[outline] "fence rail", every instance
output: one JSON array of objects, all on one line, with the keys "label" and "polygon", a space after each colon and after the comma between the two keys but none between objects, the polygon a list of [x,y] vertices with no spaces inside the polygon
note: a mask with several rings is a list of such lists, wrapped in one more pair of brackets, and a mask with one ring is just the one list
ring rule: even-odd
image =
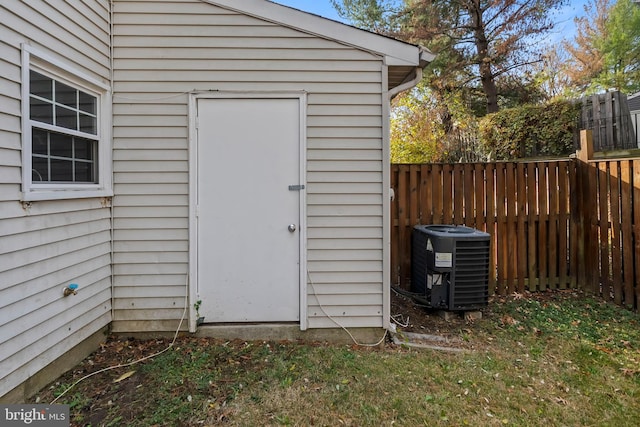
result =
[{"label": "fence rail", "polygon": [[568,160],[512,163],[392,165],[391,181],[395,196],[392,205],[392,232],[391,245],[392,283],[406,289],[410,287],[411,267],[411,233],[414,226],[420,224],[444,224],[465,225],[490,233],[492,238],[490,262],[490,291],[497,294],[554,289],[580,288],[600,295],[605,299],[636,308],[640,293],[640,160],[619,160],[583,161],[572,159]]}]

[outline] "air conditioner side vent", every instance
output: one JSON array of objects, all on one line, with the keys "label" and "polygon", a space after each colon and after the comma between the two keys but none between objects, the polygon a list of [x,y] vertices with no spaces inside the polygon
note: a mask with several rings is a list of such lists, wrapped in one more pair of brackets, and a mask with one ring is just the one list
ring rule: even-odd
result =
[{"label": "air conditioner side vent", "polygon": [[489,234],[468,227],[439,225],[414,227],[412,238],[412,291],[424,295],[433,307],[456,311],[475,310],[487,305],[489,296],[488,287],[489,280],[490,238]]}]

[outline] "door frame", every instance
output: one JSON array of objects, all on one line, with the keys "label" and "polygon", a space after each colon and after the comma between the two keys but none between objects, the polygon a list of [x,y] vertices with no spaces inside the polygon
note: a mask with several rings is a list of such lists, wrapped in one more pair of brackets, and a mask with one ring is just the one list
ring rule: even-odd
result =
[{"label": "door frame", "polygon": [[189,332],[196,332],[197,326],[197,317],[195,305],[199,299],[198,288],[198,216],[198,145],[197,130],[198,126],[197,107],[198,101],[204,99],[297,99],[299,103],[300,142],[299,149],[299,183],[293,183],[303,185],[304,189],[300,191],[299,204],[299,266],[300,330],[306,330],[308,326],[307,310],[307,222],[306,207],[307,203],[306,190],[307,126],[307,92],[267,92],[253,91],[249,92],[239,91],[217,91],[215,92],[193,92],[189,94],[188,114],[189,126],[189,255],[188,305]]}]

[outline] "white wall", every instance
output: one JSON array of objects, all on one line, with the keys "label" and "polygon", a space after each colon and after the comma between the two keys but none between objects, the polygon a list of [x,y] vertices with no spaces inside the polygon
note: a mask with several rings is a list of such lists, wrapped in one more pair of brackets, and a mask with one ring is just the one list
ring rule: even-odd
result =
[{"label": "white wall", "polygon": [[[313,286],[309,285],[309,327],[336,327],[319,306],[346,326],[383,326],[383,106],[384,64],[380,57],[351,47],[195,0],[178,1],[116,1],[114,21],[114,169],[114,331],[174,330],[183,311],[188,265],[188,92],[196,90],[275,91],[306,91],[308,95],[307,135],[308,267]],[[238,160],[238,173],[251,173],[243,168]]]},{"label": "white wall", "polygon": [[[0,398],[47,365],[111,322],[111,271],[110,264],[111,214],[108,200],[93,199],[21,202],[21,45],[27,44],[98,81],[109,83],[109,6],[107,0],[89,0],[81,2],[61,2],[11,0],[0,4]],[[80,284],[79,294],[65,299],[61,290],[70,283]]]}]

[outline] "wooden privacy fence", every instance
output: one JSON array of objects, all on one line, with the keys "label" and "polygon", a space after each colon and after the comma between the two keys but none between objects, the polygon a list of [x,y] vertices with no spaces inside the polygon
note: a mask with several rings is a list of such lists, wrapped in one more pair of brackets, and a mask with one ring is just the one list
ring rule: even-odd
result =
[{"label": "wooden privacy fence", "polygon": [[573,161],[505,163],[402,165],[392,165],[392,184],[395,195],[392,212],[392,269],[396,276],[394,281],[405,289],[410,279],[410,249],[412,227],[417,224],[444,224],[465,225],[490,233],[492,237],[490,267],[490,290],[501,294],[516,291],[573,287],[577,271],[576,222],[571,220],[571,182],[576,180],[576,167]]},{"label": "wooden privacy fence", "polygon": [[611,300],[618,304],[637,309],[640,301],[640,159],[625,159],[621,160],[603,160],[581,163],[580,175],[577,181],[576,196],[582,222],[579,239],[584,241],[584,254],[580,254],[580,261],[583,268],[578,270],[578,281],[579,287],[589,292],[601,295],[606,300]]},{"label": "wooden privacy fence", "polygon": [[580,129],[591,129],[594,147],[598,150],[629,149],[637,147],[637,142],[632,119],[629,109],[626,95],[620,92],[608,92],[600,94],[595,94],[581,99],[582,109],[580,121]]},{"label": "wooden privacy fence", "polygon": [[391,183],[393,188],[391,246],[392,283],[406,289],[410,288],[411,266],[411,235],[413,226],[420,224],[445,224],[464,225],[490,233],[492,237],[490,263],[490,292],[500,294],[551,289],[580,288],[635,308],[640,294],[640,160],[613,160],[587,161],[568,159],[551,161],[451,164],[392,165]]}]

